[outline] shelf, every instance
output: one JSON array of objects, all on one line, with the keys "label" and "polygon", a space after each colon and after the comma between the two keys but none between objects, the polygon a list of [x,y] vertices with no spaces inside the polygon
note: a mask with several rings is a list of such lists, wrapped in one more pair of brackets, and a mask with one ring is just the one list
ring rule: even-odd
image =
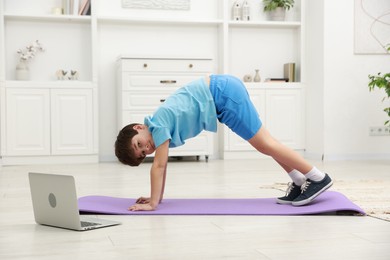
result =
[{"label": "shelf", "polygon": [[304,85],[303,83],[299,82],[290,82],[292,83],[286,82],[287,83],[279,82],[244,82],[245,86],[249,89],[302,89]]},{"label": "shelf", "polygon": [[65,80],[53,81],[22,81],[12,80],[8,80],[5,82],[5,86],[11,88],[62,88],[73,89],[78,88],[76,89],[91,88],[95,88],[96,84],[90,81]]},{"label": "shelf", "polygon": [[298,28],[302,25],[301,24],[300,22],[292,21],[229,21],[229,26],[234,27],[253,27],[272,28]]},{"label": "shelf", "polygon": [[84,23],[88,23],[92,20],[90,16],[69,15],[29,15],[9,14],[4,14],[5,20],[12,21],[48,21],[53,22],[57,21],[62,22],[71,22]]},{"label": "shelf", "polygon": [[97,16],[97,20],[101,22],[120,23],[143,24],[162,25],[160,24],[167,25],[194,25],[198,26],[207,25],[215,25],[217,26],[222,24],[224,22],[221,20],[183,20],[167,19],[163,19],[155,18],[157,19],[143,18],[122,17],[112,16]]},{"label": "shelf", "polygon": [[[183,20],[167,19],[163,19],[155,18],[157,19],[143,18],[126,17],[108,16],[97,16],[97,20],[101,22],[122,23],[145,24],[156,24],[179,25],[195,25],[199,26],[206,25],[216,25],[218,26],[224,23],[222,19],[210,20]],[[229,21],[228,25],[232,27],[253,27],[276,28],[298,28],[302,25],[300,22],[292,21],[285,22],[285,21],[249,21]]]}]

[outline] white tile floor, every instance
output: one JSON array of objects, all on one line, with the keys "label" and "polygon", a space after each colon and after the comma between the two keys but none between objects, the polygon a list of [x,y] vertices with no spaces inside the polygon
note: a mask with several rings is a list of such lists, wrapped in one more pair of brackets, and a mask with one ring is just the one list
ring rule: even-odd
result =
[{"label": "white tile floor", "polygon": [[[27,173],[31,171],[75,175],[78,196],[93,195],[102,195],[128,197],[138,197],[149,193],[149,163],[133,168],[114,163],[83,165],[21,166],[0,168],[0,259],[225,259],[365,259],[390,259],[390,222],[384,221],[369,217],[323,215],[319,216],[104,216],[104,218],[119,220],[124,223],[119,226],[84,232],[78,232],[36,225],[33,216]],[[177,198],[274,197],[282,195],[280,191],[269,189],[261,189],[259,186],[288,181],[287,177],[275,163],[269,160],[257,160],[233,161],[211,160],[207,163],[191,161],[173,162],[169,164],[165,197]],[[369,161],[367,162],[312,162],[319,168],[331,174],[334,179],[341,180],[383,179],[390,180],[390,161]]]}]

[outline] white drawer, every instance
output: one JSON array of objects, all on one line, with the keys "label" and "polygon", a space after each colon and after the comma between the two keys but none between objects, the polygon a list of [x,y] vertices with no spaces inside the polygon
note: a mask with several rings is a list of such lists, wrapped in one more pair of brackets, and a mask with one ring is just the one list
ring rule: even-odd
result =
[{"label": "white drawer", "polygon": [[122,109],[127,110],[143,110],[145,109],[154,111],[161,103],[165,101],[165,99],[169,96],[171,92],[155,92],[151,93],[143,92],[135,92],[123,91],[122,94]]},{"label": "white drawer", "polygon": [[138,123],[143,124],[144,122],[144,118],[148,115],[150,115],[154,112],[150,111],[123,111],[121,121],[118,127],[121,129],[125,126],[132,123]]},{"label": "white drawer", "polygon": [[209,72],[213,71],[213,64],[211,59],[120,59],[122,72],[130,71],[133,72]]},{"label": "white drawer", "polygon": [[156,75],[155,74],[146,76],[144,75],[132,75],[131,73],[125,72],[122,77],[122,89],[126,90],[127,89],[134,89],[139,88],[143,89],[150,88],[162,88],[166,89],[172,88],[176,89],[185,85],[190,82],[198,79],[205,76],[205,74],[185,75],[176,75],[172,74]]}]

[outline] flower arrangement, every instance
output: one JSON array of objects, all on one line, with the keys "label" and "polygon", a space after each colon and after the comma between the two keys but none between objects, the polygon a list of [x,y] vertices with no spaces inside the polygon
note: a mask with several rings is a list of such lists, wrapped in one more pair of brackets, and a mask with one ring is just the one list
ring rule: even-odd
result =
[{"label": "flower arrangement", "polygon": [[41,43],[37,40],[36,41],[26,46],[24,50],[21,49],[17,50],[18,55],[19,54],[21,63],[22,62],[25,62],[29,60],[34,58],[37,52],[43,52],[44,50],[44,49]]}]

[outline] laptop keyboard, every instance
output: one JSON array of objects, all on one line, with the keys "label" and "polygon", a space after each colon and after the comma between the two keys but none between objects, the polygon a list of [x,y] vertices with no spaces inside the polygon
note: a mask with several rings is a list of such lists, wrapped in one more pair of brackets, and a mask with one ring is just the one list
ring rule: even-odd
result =
[{"label": "laptop keyboard", "polygon": [[95,223],[91,222],[81,221],[81,227],[90,227],[100,225],[99,223]]}]

